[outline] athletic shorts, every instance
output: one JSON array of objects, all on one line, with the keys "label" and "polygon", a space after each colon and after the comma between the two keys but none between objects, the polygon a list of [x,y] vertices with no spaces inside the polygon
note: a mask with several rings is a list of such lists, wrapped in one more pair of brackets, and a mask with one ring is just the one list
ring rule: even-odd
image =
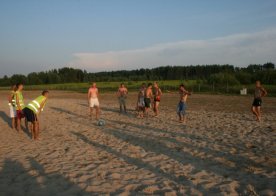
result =
[{"label": "athletic shorts", "polygon": [[23,111],[24,110],[16,110],[16,117],[19,119],[21,119],[25,117]]},{"label": "athletic shorts", "polygon": [[37,116],[32,110],[28,108],[24,108],[23,110],[25,117],[26,118],[28,122],[33,122],[37,121]]},{"label": "athletic shorts", "polygon": [[152,107],[151,106],[151,99],[149,98],[144,98],[145,107],[148,108]]},{"label": "athletic shorts", "polygon": [[121,105],[126,105],[126,97],[118,97],[119,103]]},{"label": "athletic shorts", "polygon": [[89,103],[89,107],[93,108],[94,107],[99,107],[99,103],[98,98],[90,98]]},{"label": "athletic shorts", "polygon": [[261,106],[262,104],[262,100],[259,98],[255,98],[253,101],[252,106],[257,107]]},{"label": "athletic shorts", "polygon": [[11,118],[15,118],[17,116],[16,112],[16,108],[14,106],[10,105],[9,107],[10,111],[10,116]]},{"label": "athletic shorts", "polygon": [[138,103],[138,107],[145,107],[145,103],[144,98],[139,98]]},{"label": "athletic shorts", "polygon": [[184,102],[180,101],[177,107],[177,113],[180,115],[185,115],[186,113],[187,106],[186,105]]}]

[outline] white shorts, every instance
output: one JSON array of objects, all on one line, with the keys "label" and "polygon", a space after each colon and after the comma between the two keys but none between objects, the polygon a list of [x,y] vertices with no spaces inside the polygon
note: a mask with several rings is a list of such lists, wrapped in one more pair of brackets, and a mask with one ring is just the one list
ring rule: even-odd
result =
[{"label": "white shorts", "polygon": [[139,97],[138,106],[139,107],[145,107],[144,97],[140,98]]},{"label": "white shorts", "polygon": [[97,107],[99,107],[99,103],[98,98],[90,98],[89,103],[89,107],[93,107],[92,108],[96,106]]},{"label": "white shorts", "polygon": [[10,116],[11,118],[15,118],[17,116],[16,113],[16,108],[10,105],[9,107],[10,111]]}]

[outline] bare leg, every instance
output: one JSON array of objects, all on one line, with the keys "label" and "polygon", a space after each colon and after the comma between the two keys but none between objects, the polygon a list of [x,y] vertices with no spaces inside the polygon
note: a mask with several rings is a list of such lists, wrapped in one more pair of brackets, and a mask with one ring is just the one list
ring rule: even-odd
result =
[{"label": "bare leg", "polygon": [[257,120],[260,121],[261,119],[261,107],[259,105],[256,109],[257,116]]},{"label": "bare leg", "polygon": [[179,122],[182,122],[182,116],[180,112],[178,114],[179,118]]},{"label": "bare leg", "polygon": [[92,118],[93,113],[93,109],[94,108],[90,107],[90,116],[89,114],[90,118]]},{"label": "bare leg", "polygon": [[35,140],[36,138],[36,123],[34,122],[33,121],[30,128],[31,128],[32,135],[32,139]]},{"label": "bare leg", "polygon": [[17,131],[20,132],[22,131],[21,126],[21,119],[19,118],[17,118]]},{"label": "bare leg", "polygon": [[36,127],[36,137],[39,141],[40,139],[39,134],[40,136],[40,130],[39,121],[36,121],[37,126]]},{"label": "bare leg", "polygon": [[96,106],[96,120],[100,119],[99,118],[99,106]]},{"label": "bare leg", "polygon": [[122,113],[122,104],[120,102],[120,113]]},{"label": "bare leg", "polygon": [[159,114],[159,102],[155,102],[155,115],[158,116]]},{"label": "bare leg", "polygon": [[124,112],[127,113],[126,106],[124,103]]},{"label": "bare leg", "polygon": [[258,114],[256,110],[256,107],[254,106],[252,106],[251,110],[256,117],[258,121],[258,118],[259,120]]},{"label": "bare leg", "polygon": [[12,124],[12,128],[13,130],[16,126],[16,118],[12,118],[11,121],[12,119],[12,123],[11,126]]}]

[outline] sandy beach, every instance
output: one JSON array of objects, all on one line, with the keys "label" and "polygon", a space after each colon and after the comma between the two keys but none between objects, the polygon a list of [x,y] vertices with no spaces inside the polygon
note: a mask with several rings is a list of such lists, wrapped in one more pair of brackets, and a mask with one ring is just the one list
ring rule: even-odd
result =
[{"label": "sandy beach", "polygon": [[[188,100],[188,121],[186,125],[178,123],[176,113],[176,105],[178,101],[178,95],[173,93],[166,93],[162,98],[160,105],[160,116],[156,118],[137,119],[134,110],[136,99],[136,94],[131,93],[128,98],[129,113],[125,115],[118,115],[118,101],[114,94],[107,93],[100,96],[101,112],[101,118],[106,121],[106,126],[97,126],[96,121],[88,117],[88,109],[86,95],[72,92],[52,91],[44,112],[40,115],[41,141],[32,141],[27,131],[20,134],[10,128],[7,98],[8,92],[0,91],[0,195],[110,195],[237,195],[276,195],[276,98],[265,97],[263,101],[263,117],[262,122],[256,122],[250,111],[252,97],[248,96],[202,95],[192,95]],[[41,92],[24,92],[26,103]]]}]

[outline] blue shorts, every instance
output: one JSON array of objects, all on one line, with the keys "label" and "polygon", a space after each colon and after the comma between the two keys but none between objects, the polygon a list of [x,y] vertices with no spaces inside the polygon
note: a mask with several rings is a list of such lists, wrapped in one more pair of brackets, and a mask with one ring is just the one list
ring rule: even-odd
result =
[{"label": "blue shorts", "polygon": [[186,113],[187,106],[186,105],[184,102],[180,101],[177,107],[177,113],[180,115],[185,115]]}]

